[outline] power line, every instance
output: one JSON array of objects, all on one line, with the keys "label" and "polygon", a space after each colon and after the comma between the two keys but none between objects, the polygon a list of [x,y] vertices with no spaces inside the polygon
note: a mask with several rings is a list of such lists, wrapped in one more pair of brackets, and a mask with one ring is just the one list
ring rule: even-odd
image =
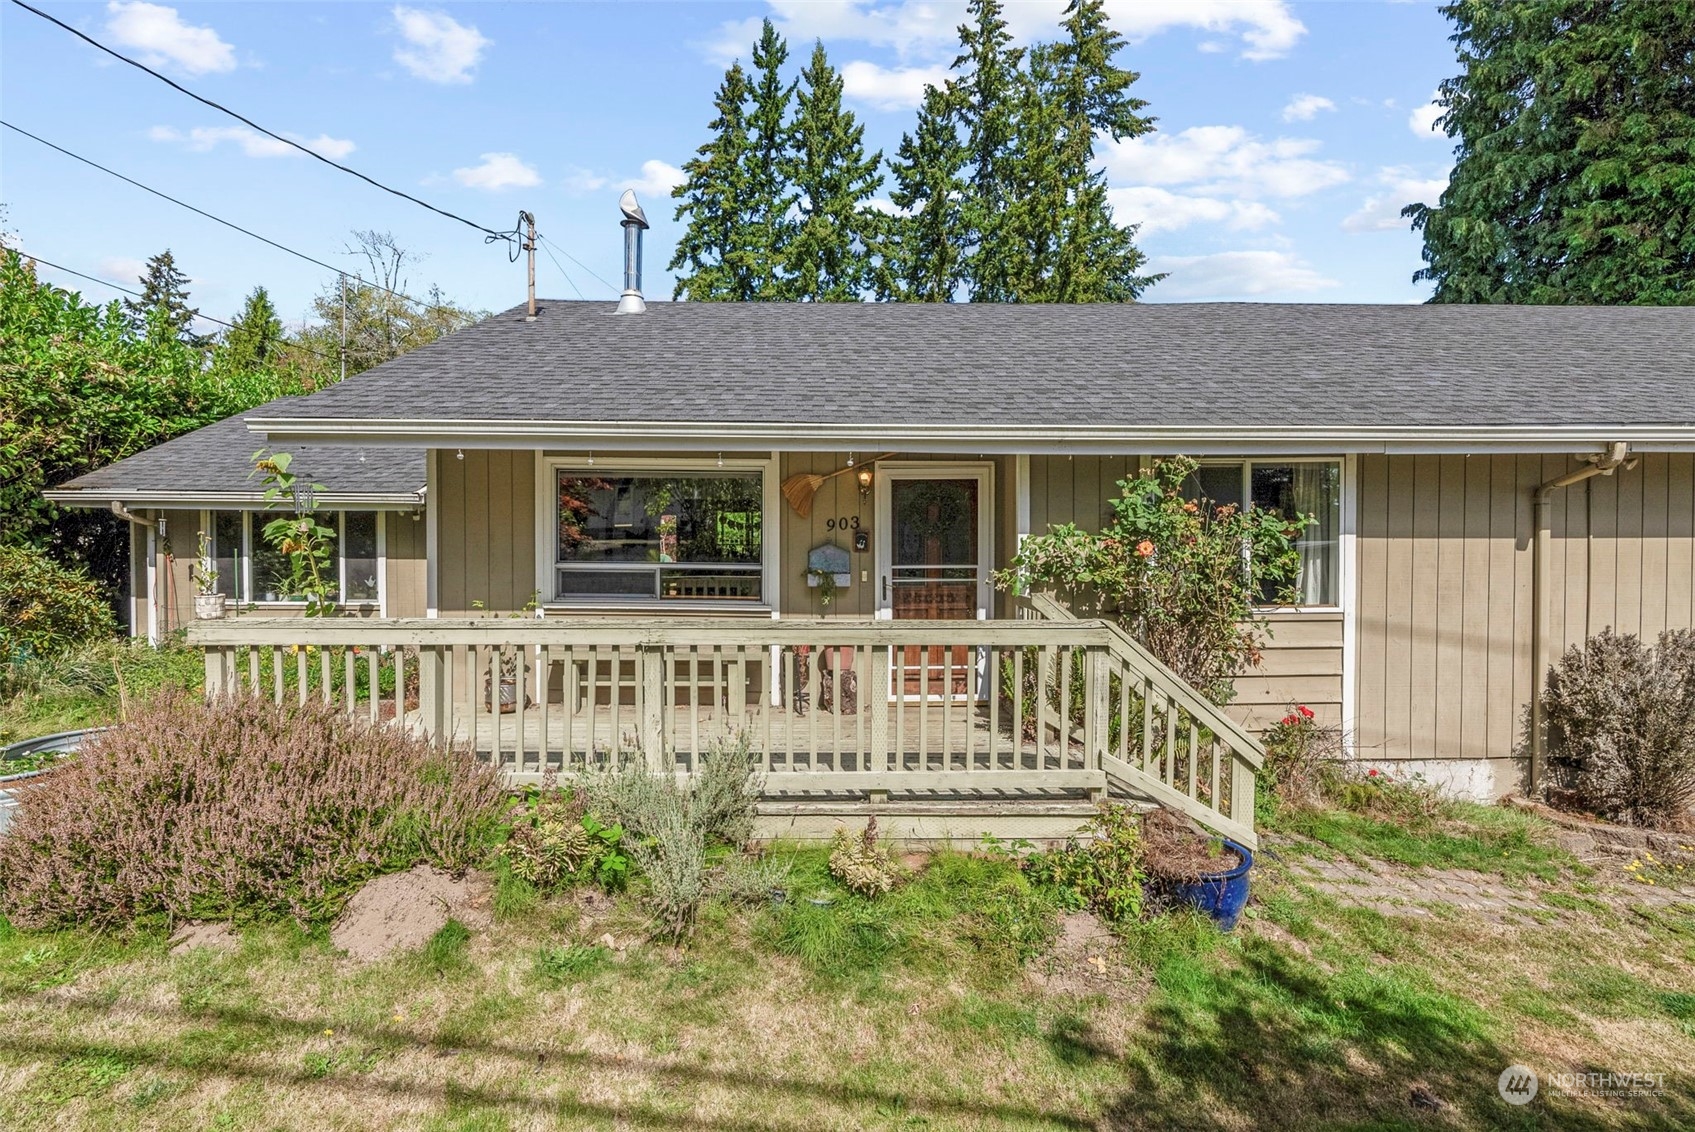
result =
[{"label": "power line", "polygon": [[356,273],[350,273],[213,214],[129,177],[4,120],[0,120],[0,125],[82,163],[233,230],[307,262],[326,269],[345,279],[352,279],[362,286],[369,286],[428,310],[443,308],[443,304],[426,302],[375,282],[368,282]]},{"label": "power line", "polygon": [[74,27],[21,0],[11,0],[14,4],[76,36],[97,49],[156,78],[182,93],[211,108],[232,117],[268,137],[384,191],[484,233],[490,237],[511,241],[517,233],[496,231],[380,182],[350,167],[337,162],[294,140],[274,132],[219,103],[192,91],[150,67],[103,44]]},{"label": "power line", "polygon": [[[146,297],[143,293],[116,283],[57,264],[22,249],[14,249],[24,258],[61,272],[140,298]],[[303,351],[333,363],[337,359],[302,344],[284,339],[279,341],[278,345]],[[196,311],[194,317],[234,330],[234,324]]]},{"label": "power line", "polygon": [[553,255],[551,248],[543,246],[543,250],[554,264],[556,268],[560,270],[566,281],[577,295],[579,300],[583,300],[584,296],[570,275]]},{"label": "power line", "polygon": [[[619,289],[611,284],[563,248],[559,247],[560,253],[577,265],[615,294],[619,293]],[[551,244],[552,242],[545,236],[537,237],[542,243]]]}]

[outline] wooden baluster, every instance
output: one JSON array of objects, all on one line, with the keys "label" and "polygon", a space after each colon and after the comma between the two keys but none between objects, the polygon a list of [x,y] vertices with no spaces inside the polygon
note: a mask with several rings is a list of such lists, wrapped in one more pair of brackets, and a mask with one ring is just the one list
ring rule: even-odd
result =
[{"label": "wooden baluster", "polygon": [[1022,770],[1024,763],[1024,737],[1023,726],[1027,711],[1025,687],[1024,683],[1026,652],[1025,646],[1017,646],[1013,652],[1014,688],[1014,698],[1012,714],[1012,746],[1014,754],[1011,765],[1012,770]]},{"label": "wooden baluster", "polygon": [[1152,773],[1155,743],[1153,725],[1154,703],[1152,679],[1143,678],[1141,688],[1143,699],[1143,718],[1141,767],[1145,772]]},{"label": "wooden baluster", "polygon": [[1188,759],[1187,794],[1192,799],[1196,798],[1198,775],[1198,729],[1193,721],[1189,720],[1187,724],[1188,736]]},{"label": "wooden baluster", "polygon": [[992,771],[998,769],[999,761],[998,749],[999,743],[1001,672],[1003,658],[999,647],[990,645],[987,650],[988,708],[987,753],[988,757],[986,769]]},{"label": "wooden baluster", "polygon": [[308,646],[297,646],[296,656],[297,696],[297,703],[302,706],[306,703],[309,686]]},{"label": "wooden baluster", "polygon": [[324,705],[328,707],[333,701],[332,659],[330,646],[325,645],[318,648],[319,660],[320,695]]},{"label": "wooden baluster", "polygon": [[256,698],[262,694],[261,682],[260,651],[259,646],[255,645],[247,648],[248,690]]},{"label": "wooden baluster", "polygon": [[[538,772],[545,774],[550,767],[551,691],[551,679],[553,668],[558,659],[554,646],[537,644],[539,668],[537,679],[540,737],[538,747]],[[561,766],[561,770],[568,770],[568,762]]]},{"label": "wooden baluster", "polygon": [[518,774],[528,773],[528,746],[526,732],[526,703],[528,699],[529,677],[528,652],[526,646],[515,644],[509,646],[515,668],[514,695],[514,772]]},{"label": "wooden baluster", "polygon": [[941,714],[940,736],[941,760],[941,770],[945,772],[952,769],[952,754],[950,738],[950,723],[953,683],[953,645],[946,645],[942,651]]},{"label": "wooden baluster", "polygon": [[1175,788],[1176,762],[1176,722],[1177,706],[1171,698],[1167,697],[1164,701],[1165,731],[1164,756],[1162,762],[1163,770],[1161,781]]},{"label": "wooden baluster", "polygon": [[689,727],[690,741],[688,766],[692,769],[698,768],[698,761],[701,749],[700,742],[700,699],[701,691],[700,670],[701,656],[699,646],[689,646],[687,652],[689,667]]},{"label": "wooden baluster", "polygon": [[343,695],[344,711],[351,716],[356,710],[356,690],[355,647],[346,645],[343,649],[343,678],[344,682]]}]

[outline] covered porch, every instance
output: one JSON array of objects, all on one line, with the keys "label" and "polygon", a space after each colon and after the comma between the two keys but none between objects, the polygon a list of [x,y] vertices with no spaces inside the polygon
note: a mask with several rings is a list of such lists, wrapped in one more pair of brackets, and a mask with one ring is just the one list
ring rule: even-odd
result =
[{"label": "covered porch", "polygon": [[279,701],[315,699],[471,748],[518,786],[639,758],[654,772],[688,775],[714,746],[743,745],[765,780],[767,831],[792,836],[827,835],[834,821],[869,812],[924,816],[923,825],[974,841],[986,831],[1058,837],[1078,827],[1093,803],[1111,796],[1175,806],[1208,826],[1253,846],[1254,773],[1262,758],[1255,739],[1107,621],[1074,619],[1054,600],[1016,599],[1012,618],[989,620],[752,621],[720,618],[591,617],[536,619],[237,620],[196,623],[189,638],[207,651],[207,695],[261,695]]}]

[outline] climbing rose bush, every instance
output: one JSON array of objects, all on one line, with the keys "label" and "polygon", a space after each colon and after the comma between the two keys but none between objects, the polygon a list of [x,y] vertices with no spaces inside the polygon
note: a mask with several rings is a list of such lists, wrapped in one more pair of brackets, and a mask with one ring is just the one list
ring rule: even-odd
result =
[{"label": "climbing rose bush", "polygon": [[998,584],[1017,593],[1051,588],[1095,614],[1114,617],[1159,659],[1216,703],[1227,704],[1234,695],[1233,676],[1259,664],[1267,629],[1254,608],[1264,593],[1293,604],[1300,560],[1294,542],[1314,517],[1219,504],[1185,495],[1185,485],[1198,465],[1194,459],[1174,456],[1121,482],[1109,522],[1097,533],[1067,523],[1027,539],[1008,569],[997,575]]}]

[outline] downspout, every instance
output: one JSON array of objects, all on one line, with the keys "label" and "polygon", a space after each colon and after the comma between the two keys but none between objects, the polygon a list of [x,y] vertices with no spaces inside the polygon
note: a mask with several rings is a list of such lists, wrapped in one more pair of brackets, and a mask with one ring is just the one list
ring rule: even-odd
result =
[{"label": "downspout", "polygon": [[[156,530],[156,521],[132,513],[121,501],[111,500],[110,511],[133,526],[145,530],[146,566],[145,574],[147,589],[147,617],[146,634],[150,644],[158,644],[158,612],[155,592],[155,552],[154,537]],[[134,624],[134,605],[132,596],[131,611],[131,634],[135,635],[137,628]],[[133,564],[129,568],[133,577]]]},{"label": "downspout", "polygon": [[1545,760],[1544,682],[1550,663],[1549,646],[1552,597],[1548,577],[1551,543],[1550,519],[1552,494],[1556,491],[1599,475],[1611,475],[1621,466],[1628,470],[1636,465],[1626,442],[1610,442],[1603,453],[1586,457],[1589,465],[1542,483],[1533,492],[1533,617],[1531,631],[1532,684],[1530,728],[1531,748],[1529,786],[1532,795],[1539,788]]}]

